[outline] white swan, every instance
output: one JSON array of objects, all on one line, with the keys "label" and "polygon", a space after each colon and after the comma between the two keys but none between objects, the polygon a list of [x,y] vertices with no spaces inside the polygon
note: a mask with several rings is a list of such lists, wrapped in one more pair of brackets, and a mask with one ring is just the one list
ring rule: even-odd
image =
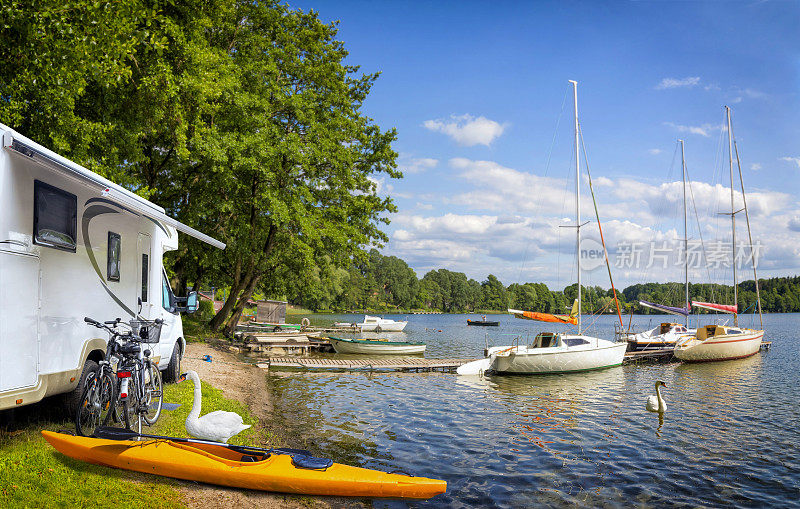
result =
[{"label": "white swan", "polygon": [[656,395],[652,395],[648,397],[646,404],[646,409],[651,412],[665,413],[666,409],[666,404],[661,394],[660,388],[661,386],[666,387],[666,384],[660,380],[655,382]]},{"label": "white swan", "polygon": [[194,396],[192,409],[185,422],[185,426],[188,433],[196,438],[226,443],[230,438],[252,426],[244,424],[241,416],[233,412],[218,410],[200,417],[202,396],[200,379],[195,371],[188,371],[180,376],[180,380],[192,379],[194,387]]}]

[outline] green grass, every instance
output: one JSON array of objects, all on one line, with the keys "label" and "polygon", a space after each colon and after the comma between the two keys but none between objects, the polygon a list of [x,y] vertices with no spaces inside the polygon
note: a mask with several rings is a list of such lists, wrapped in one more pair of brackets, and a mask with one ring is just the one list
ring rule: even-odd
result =
[{"label": "green grass", "polygon": [[183,315],[182,320],[183,324],[184,336],[187,342],[207,342],[213,339],[218,339],[222,336],[221,332],[215,332],[210,329],[207,321],[196,319],[190,315]]},{"label": "green grass", "polygon": [[[55,451],[42,437],[41,430],[74,430],[74,425],[65,419],[54,401],[45,401],[39,404],[19,409],[13,426],[18,428],[13,431],[0,431],[0,507],[149,507],[170,508],[185,507],[183,496],[177,489],[179,482],[168,478],[93,465],[72,459]],[[169,384],[164,386],[164,402],[182,404],[175,411],[164,411],[155,426],[142,428],[144,433],[186,437],[184,422],[191,408],[193,397],[193,386],[189,381],[178,384]],[[225,410],[239,413],[247,424],[255,424],[256,420],[241,402],[224,398],[221,391],[203,382],[203,413],[215,410]],[[230,443],[256,445],[267,444],[273,437],[253,427],[233,438]]]}]

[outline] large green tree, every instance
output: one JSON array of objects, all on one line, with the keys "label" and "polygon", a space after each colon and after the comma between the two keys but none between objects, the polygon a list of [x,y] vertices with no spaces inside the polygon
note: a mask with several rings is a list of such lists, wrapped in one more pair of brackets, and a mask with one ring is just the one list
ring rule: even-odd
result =
[{"label": "large green tree", "polygon": [[378,75],[360,75],[357,68],[344,63],[347,53],[342,42],[336,40],[336,26],[322,23],[315,13],[305,13],[274,4],[242,3],[238,7],[236,26],[230,41],[236,83],[233,93],[225,96],[216,124],[224,143],[224,171],[215,171],[211,178],[218,202],[214,209],[230,247],[212,262],[224,273],[232,291],[220,311],[211,322],[212,328],[224,327],[231,332],[254,289],[281,274],[275,269],[290,257],[301,267],[312,268],[323,254],[335,265],[342,265],[353,252],[368,244],[386,239],[379,226],[387,221],[385,212],[395,210],[390,199],[378,196],[375,176],[381,173],[400,178],[395,166],[396,154],[391,148],[395,130],[383,131],[361,112],[361,107]]}]

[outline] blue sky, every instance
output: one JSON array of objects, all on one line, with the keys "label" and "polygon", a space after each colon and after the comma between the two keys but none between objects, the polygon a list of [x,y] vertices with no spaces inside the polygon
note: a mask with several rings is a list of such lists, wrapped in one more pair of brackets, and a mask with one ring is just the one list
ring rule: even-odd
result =
[{"label": "blue sky", "polygon": [[[683,236],[680,159],[674,160],[677,137],[685,139],[687,163],[700,220],[690,227],[689,238],[730,242],[730,223],[718,213],[730,210],[724,104],[732,106],[734,131],[739,146],[755,241],[761,242],[760,277],[800,273],[800,97],[800,2],[360,2],[305,0],[290,5],[318,11],[323,21],[339,20],[339,36],[350,52],[350,61],[366,72],[383,72],[363,110],[384,128],[396,127],[403,180],[380,179],[380,192],[392,195],[399,209],[387,231],[391,239],[382,252],[402,257],[421,275],[436,267],[462,271],[481,281],[491,272],[505,282],[542,281],[557,289],[571,283],[575,278],[573,230],[562,228],[574,215],[572,141],[572,99],[567,80],[579,81],[579,113],[605,234],[614,258],[629,243],[643,244],[647,259],[650,242],[674,242]],[[682,279],[682,269],[671,262],[668,267],[614,267],[618,285]],[[731,270],[720,267],[692,271],[694,281],[730,281]],[[587,271],[584,282],[608,287],[604,270]],[[587,186],[583,186],[584,215],[591,212]],[[585,238],[598,239],[594,222],[584,230]]]}]

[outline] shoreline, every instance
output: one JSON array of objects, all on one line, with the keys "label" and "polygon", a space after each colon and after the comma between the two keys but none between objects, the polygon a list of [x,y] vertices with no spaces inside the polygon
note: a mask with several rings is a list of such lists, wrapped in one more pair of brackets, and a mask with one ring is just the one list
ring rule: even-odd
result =
[{"label": "shoreline", "polygon": [[[242,360],[235,354],[226,351],[225,343],[188,342],[182,363],[181,371],[193,370],[197,372],[201,380],[222,391],[225,398],[237,400],[247,406],[252,415],[258,419],[256,430],[257,443],[252,445],[263,447],[295,447],[302,445],[303,437],[289,437],[275,423],[274,409],[267,380],[267,374],[264,370]],[[236,507],[241,508],[296,508],[321,507],[365,507],[363,499],[353,498],[298,495],[231,488],[185,481],[179,481],[178,491],[184,496],[187,507],[209,509]],[[212,362],[202,361],[204,355],[211,355]],[[214,409],[203,409],[204,414]]]}]

